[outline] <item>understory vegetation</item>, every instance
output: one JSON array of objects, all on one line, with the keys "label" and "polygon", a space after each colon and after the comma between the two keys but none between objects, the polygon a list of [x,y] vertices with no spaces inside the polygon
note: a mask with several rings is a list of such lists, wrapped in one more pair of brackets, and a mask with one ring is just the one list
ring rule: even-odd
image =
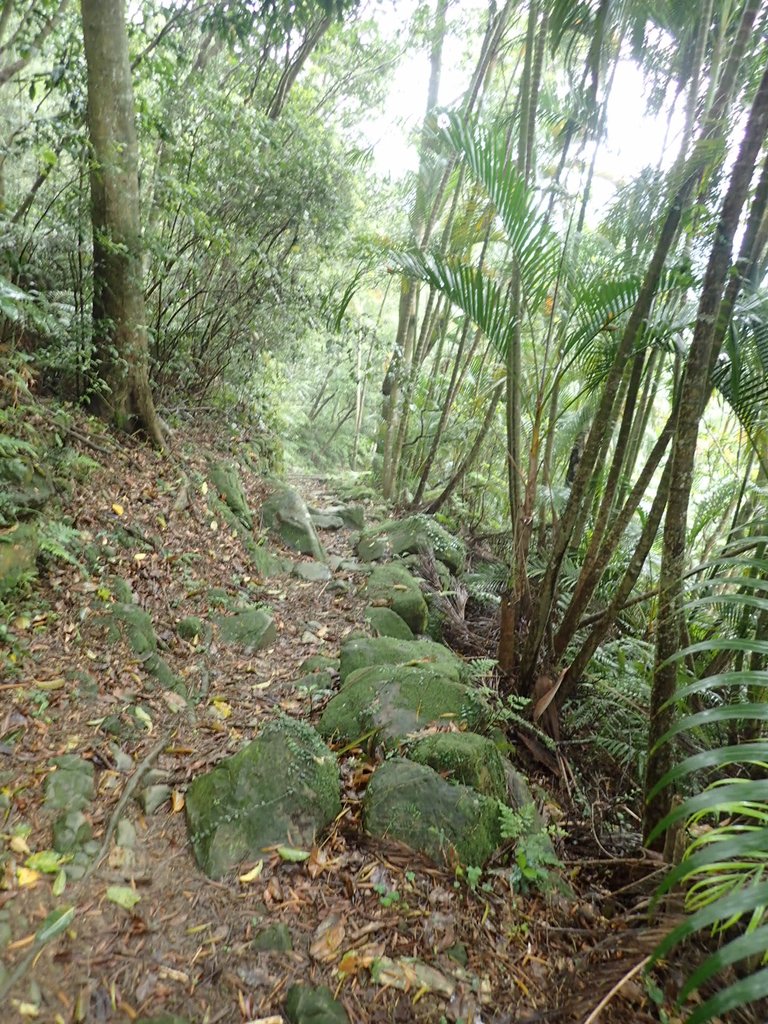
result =
[{"label": "understory vegetation", "polygon": [[[432,629],[476,668],[474,683],[493,699],[498,729],[522,743],[531,766],[567,792],[566,842],[588,835],[609,859],[653,849],[662,867],[647,923],[672,906],[680,913],[643,964],[647,985],[685,947],[685,980],[655,1010],[660,1021],[764,1020],[768,998],[768,183],[768,1],[641,2],[618,0],[391,0],[142,0],[0,0],[0,670],[9,685],[22,672],[15,626],[37,578],[62,563],[87,574],[99,546],[56,506],[110,458],[101,434],[84,434],[87,414],[125,445],[141,440],[173,461],[187,432],[206,422],[255,475],[294,473],[331,480],[339,496],[368,502],[392,516],[425,515],[467,544],[471,562],[455,578],[424,556]],[[545,871],[549,847],[518,870]],[[309,688],[310,711],[328,692]]]}]

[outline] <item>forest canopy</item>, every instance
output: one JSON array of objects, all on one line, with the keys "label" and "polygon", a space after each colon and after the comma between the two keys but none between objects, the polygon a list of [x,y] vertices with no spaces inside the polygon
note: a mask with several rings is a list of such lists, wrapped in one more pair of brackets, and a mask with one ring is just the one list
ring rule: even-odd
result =
[{"label": "forest canopy", "polygon": [[[664,884],[689,886],[689,921],[674,941],[714,926],[723,970],[729,955],[750,968],[690,1019],[701,1020],[768,996],[764,882],[768,695],[768,57],[766,0],[641,3],[616,0],[81,0],[0,0],[0,489],[0,528],[9,538],[22,518],[13,488],[36,459],[33,418],[72,408],[108,424],[119,444],[145,443],[167,458],[201,416],[248,431],[261,460],[259,472],[335,476],[391,515],[431,517],[475,552],[469,570],[443,586],[445,639],[492,663],[493,687],[509,723],[526,722],[542,763],[561,772],[569,743],[581,744],[619,776],[644,845],[662,853],[671,833],[687,829],[691,847]],[[0,591],[6,633],[15,614],[11,597]]]}]

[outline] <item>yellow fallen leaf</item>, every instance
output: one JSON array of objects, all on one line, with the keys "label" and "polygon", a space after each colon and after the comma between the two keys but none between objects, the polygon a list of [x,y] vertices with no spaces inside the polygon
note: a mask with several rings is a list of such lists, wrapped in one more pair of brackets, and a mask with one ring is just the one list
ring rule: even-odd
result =
[{"label": "yellow fallen leaf", "polygon": [[124,513],[124,509],[122,505],[118,503],[113,503],[111,507],[113,512],[118,516],[122,516]]},{"label": "yellow fallen leaf", "polygon": [[216,520],[211,520],[209,527],[212,532],[216,532],[218,529],[218,524]]},{"label": "yellow fallen leaf", "polygon": [[24,887],[36,884],[41,877],[41,873],[33,869],[30,869],[22,866],[17,869],[17,880],[19,887]]},{"label": "yellow fallen leaf", "polygon": [[31,620],[29,616],[25,615],[18,615],[13,621],[14,628],[20,631],[27,631],[31,626]]},{"label": "yellow fallen leaf", "polygon": [[25,1017],[36,1018],[39,1014],[40,1010],[36,1004],[28,1002],[20,1002],[18,1005],[18,1010],[21,1016]]},{"label": "yellow fallen leaf", "polygon": [[203,495],[207,495],[208,491],[208,487],[207,482],[203,481],[200,488],[201,492]]},{"label": "yellow fallen leaf", "polygon": [[171,795],[171,805],[173,813],[178,813],[184,809],[185,802],[184,795],[180,790],[174,790]]},{"label": "yellow fallen leaf", "polygon": [[259,860],[251,870],[244,874],[239,876],[239,881],[244,884],[249,883],[256,880],[262,873],[264,864],[263,860]]},{"label": "yellow fallen leaf", "polygon": [[143,552],[139,552],[134,555],[134,561],[139,562],[146,560],[147,554]]},{"label": "yellow fallen leaf", "polygon": [[9,846],[14,853],[27,855],[31,852],[24,837],[19,835],[15,835],[10,839]]},{"label": "yellow fallen leaf", "polygon": [[215,712],[220,718],[225,719],[229,718],[232,713],[231,705],[226,701],[220,698],[214,698],[212,701],[212,707]]}]

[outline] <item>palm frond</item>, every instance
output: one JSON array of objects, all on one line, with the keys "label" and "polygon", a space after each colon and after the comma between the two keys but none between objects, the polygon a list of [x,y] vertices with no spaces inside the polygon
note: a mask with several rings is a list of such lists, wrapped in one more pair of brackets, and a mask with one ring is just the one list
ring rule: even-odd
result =
[{"label": "palm frond", "polygon": [[[722,945],[704,960],[688,978],[679,995],[680,1003],[699,988],[708,994],[717,978],[714,994],[699,1002],[687,1024],[703,1024],[731,1009],[761,1000],[768,994],[768,969],[756,970],[734,981],[733,965],[756,959],[764,964],[768,959],[768,784],[768,741],[761,737],[768,714],[762,695],[768,692],[768,670],[754,668],[716,673],[679,688],[673,701],[683,707],[691,696],[710,698],[711,707],[681,716],[659,742],[666,745],[682,734],[704,737],[728,723],[752,721],[754,740],[737,744],[715,744],[678,762],[648,795],[650,799],[667,786],[686,786],[693,790],[660,824],[651,838],[683,821],[700,833],[689,842],[683,861],[671,871],[657,891],[656,900],[676,886],[685,886],[687,917],[656,949],[654,959],[662,958],[684,940],[700,932],[716,936]],[[768,581],[768,560],[760,557],[735,556],[721,560],[721,571],[693,584],[694,597],[685,606],[686,616],[711,609],[719,620],[734,604],[740,611],[740,625],[745,636],[714,637],[688,646],[674,657],[677,662],[704,651],[768,656],[768,643],[760,634],[759,623],[768,608],[768,601],[762,594]],[[702,779],[710,779],[714,770],[725,773],[700,790]],[[758,548],[762,538],[753,538]]]}]

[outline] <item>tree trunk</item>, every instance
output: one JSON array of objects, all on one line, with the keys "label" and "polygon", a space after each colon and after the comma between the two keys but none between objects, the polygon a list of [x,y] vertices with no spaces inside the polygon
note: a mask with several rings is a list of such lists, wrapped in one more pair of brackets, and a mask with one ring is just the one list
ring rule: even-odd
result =
[{"label": "tree trunk", "polygon": [[[678,650],[683,590],[682,585],[686,546],[686,526],[699,424],[711,391],[710,371],[719,346],[722,306],[733,306],[741,280],[740,272],[732,276],[727,303],[722,300],[731,265],[732,247],[760,150],[768,133],[768,73],[766,69],[754,99],[743,141],[731,175],[715,236],[704,281],[693,339],[686,363],[679,401],[679,414],[671,457],[672,471],[669,500],[666,514],[659,591],[656,661],[651,696],[651,716],[645,793],[651,792],[671,766],[675,751],[669,743],[659,743],[671,723],[674,711],[673,700],[677,682],[677,661],[669,661]],[[645,806],[644,833],[647,837],[670,810],[671,791],[667,788],[659,792]],[[757,235],[765,206],[766,175],[764,171],[745,238]]]},{"label": "tree trunk", "polygon": [[133,94],[123,0],[81,0],[83,35],[88,77],[88,124],[92,155],[90,174],[94,288],[93,321],[98,386],[93,401],[95,411],[119,429],[129,431],[142,429],[157,446],[164,444],[163,429],[155,409],[148,378],[148,347],[142,277],[142,248],[139,208],[138,155]]}]

